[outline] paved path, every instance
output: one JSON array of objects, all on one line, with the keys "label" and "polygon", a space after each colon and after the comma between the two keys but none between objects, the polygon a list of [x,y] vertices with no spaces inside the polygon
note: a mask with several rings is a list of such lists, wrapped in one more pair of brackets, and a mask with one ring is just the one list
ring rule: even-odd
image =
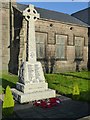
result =
[{"label": "paved path", "polygon": [[25,104],[21,105],[20,104],[16,104],[14,109],[18,118],[22,120],[26,119],[26,118],[30,119],[31,118],[58,118],[60,119],[61,117],[61,120],[65,119],[69,118],[68,119],[74,120],[78,119],[76,120],[90,120],[90,117],[88,117],[90,114],[89,107],[90,109],[90,104],[88,104],[84,102],[82,102],[74,101],[69,98],[63,96],[59,96],[59,97],[62,101],[62,103],[57,106],[55,106],[51,108],[44,108],[44,109],[40,107],[33,106],[32,103]]}]

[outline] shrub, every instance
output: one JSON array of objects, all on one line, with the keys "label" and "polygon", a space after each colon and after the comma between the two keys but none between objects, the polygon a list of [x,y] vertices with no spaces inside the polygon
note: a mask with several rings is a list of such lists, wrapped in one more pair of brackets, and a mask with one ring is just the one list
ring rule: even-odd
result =
[{"label": "shrub", "polygon": [[73,89],[73,97],[72,95],[73,99],[77,99],[78,100],[80,96],[80,91],[77,83],[75,83]]},{"label": "shrub", "polygon": [[11,90],[9,86],[7,86],[6,89],[5,95],[3,103],[3,114],[4,116],[8,116],[12,114],[13,112],[14,105],[14,101]]}]

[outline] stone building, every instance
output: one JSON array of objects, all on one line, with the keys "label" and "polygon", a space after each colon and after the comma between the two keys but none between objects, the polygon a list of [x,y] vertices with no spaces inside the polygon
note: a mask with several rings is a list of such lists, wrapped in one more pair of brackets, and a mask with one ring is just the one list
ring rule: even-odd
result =
[{"label": "stone building", "polygon": [[[75,13],[73,13],[72,16],[74,16],[76,18],[82,21],[88,25],[88,37],[89,37],[89,39],[88,39],[88,70],[90,70],[90,19],[89,19],[89,16],[90,16],[90,5],[89,5],[89,7],[85,9],[81,10]],[[89,3],[90,4],[90,3]]]},{"label": "stone building", "polygon": [[[35,8],[40,15],[40,19],[37,20],[35,24],[36,42],[37,54],[37,58],[42,64],[44,72],[49,73],[56,73],[70,71],[78,71],[83,69],[87,69],[88,53],[88,31],[87,24],[67,14],[66,14],[59,12],[44,9],[35,7]],[[27,49],[28,40],[27,35],[28,37],[28,24],[22,14],[24,9],[28,7],[28,5],[19,4],[14,2],[12,3],[3,3],[2,6],[2,66],[3,70],[7,70],[10,72],[17,74],[19,68],[21,63],[23,60],[27,60],[28,54],[27,56],[28,47]]]}]

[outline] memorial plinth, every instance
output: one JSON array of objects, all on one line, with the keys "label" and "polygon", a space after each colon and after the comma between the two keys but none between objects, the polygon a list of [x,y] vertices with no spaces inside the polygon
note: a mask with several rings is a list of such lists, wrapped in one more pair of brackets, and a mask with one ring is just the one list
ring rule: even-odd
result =
[{"label": "memorial plinth", "polygon": [[28,22],[29,22],[28,44],[28,61],[24,61],[21,65],[19,72],[19,82],[17,82],[16,87],[16,89],[13,88],[12,91],[14,98],[21,103],[29,102],[31,101],[45,99],[51,98],[56,96],[55,91],[55,90],[48,89],[48,83],[45,82],[45,79],[41,63],[36,60],[36,50],[35,33],[35,22],[39,16],[39,15],[36,10],[35,10],[33,5],[28,5],[30,6],[23,11],[23,15],[24,15],[27,21]]}]

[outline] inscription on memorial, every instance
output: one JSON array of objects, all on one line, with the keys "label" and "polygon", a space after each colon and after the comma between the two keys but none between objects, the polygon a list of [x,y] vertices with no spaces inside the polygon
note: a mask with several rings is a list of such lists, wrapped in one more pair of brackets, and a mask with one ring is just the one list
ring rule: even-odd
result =
[{"label": "inscription on memorial", "polygon": [[31,64],[33,65],[28,65],[28,78],[30,82],[30,83],[34,83],[35,81],[35,65]]},{"label": "inscription on memorial", "polygon": [[34,52],[31,52],[30,54],[30,58],[33,59],[35,56]]},{"label": "inscription on memorial", "polygon": [[44,82],[45,80],[43,73],[42,67],[40,62],[37,62],[35,65],[35,70],[36,78],[37,82]]}]

